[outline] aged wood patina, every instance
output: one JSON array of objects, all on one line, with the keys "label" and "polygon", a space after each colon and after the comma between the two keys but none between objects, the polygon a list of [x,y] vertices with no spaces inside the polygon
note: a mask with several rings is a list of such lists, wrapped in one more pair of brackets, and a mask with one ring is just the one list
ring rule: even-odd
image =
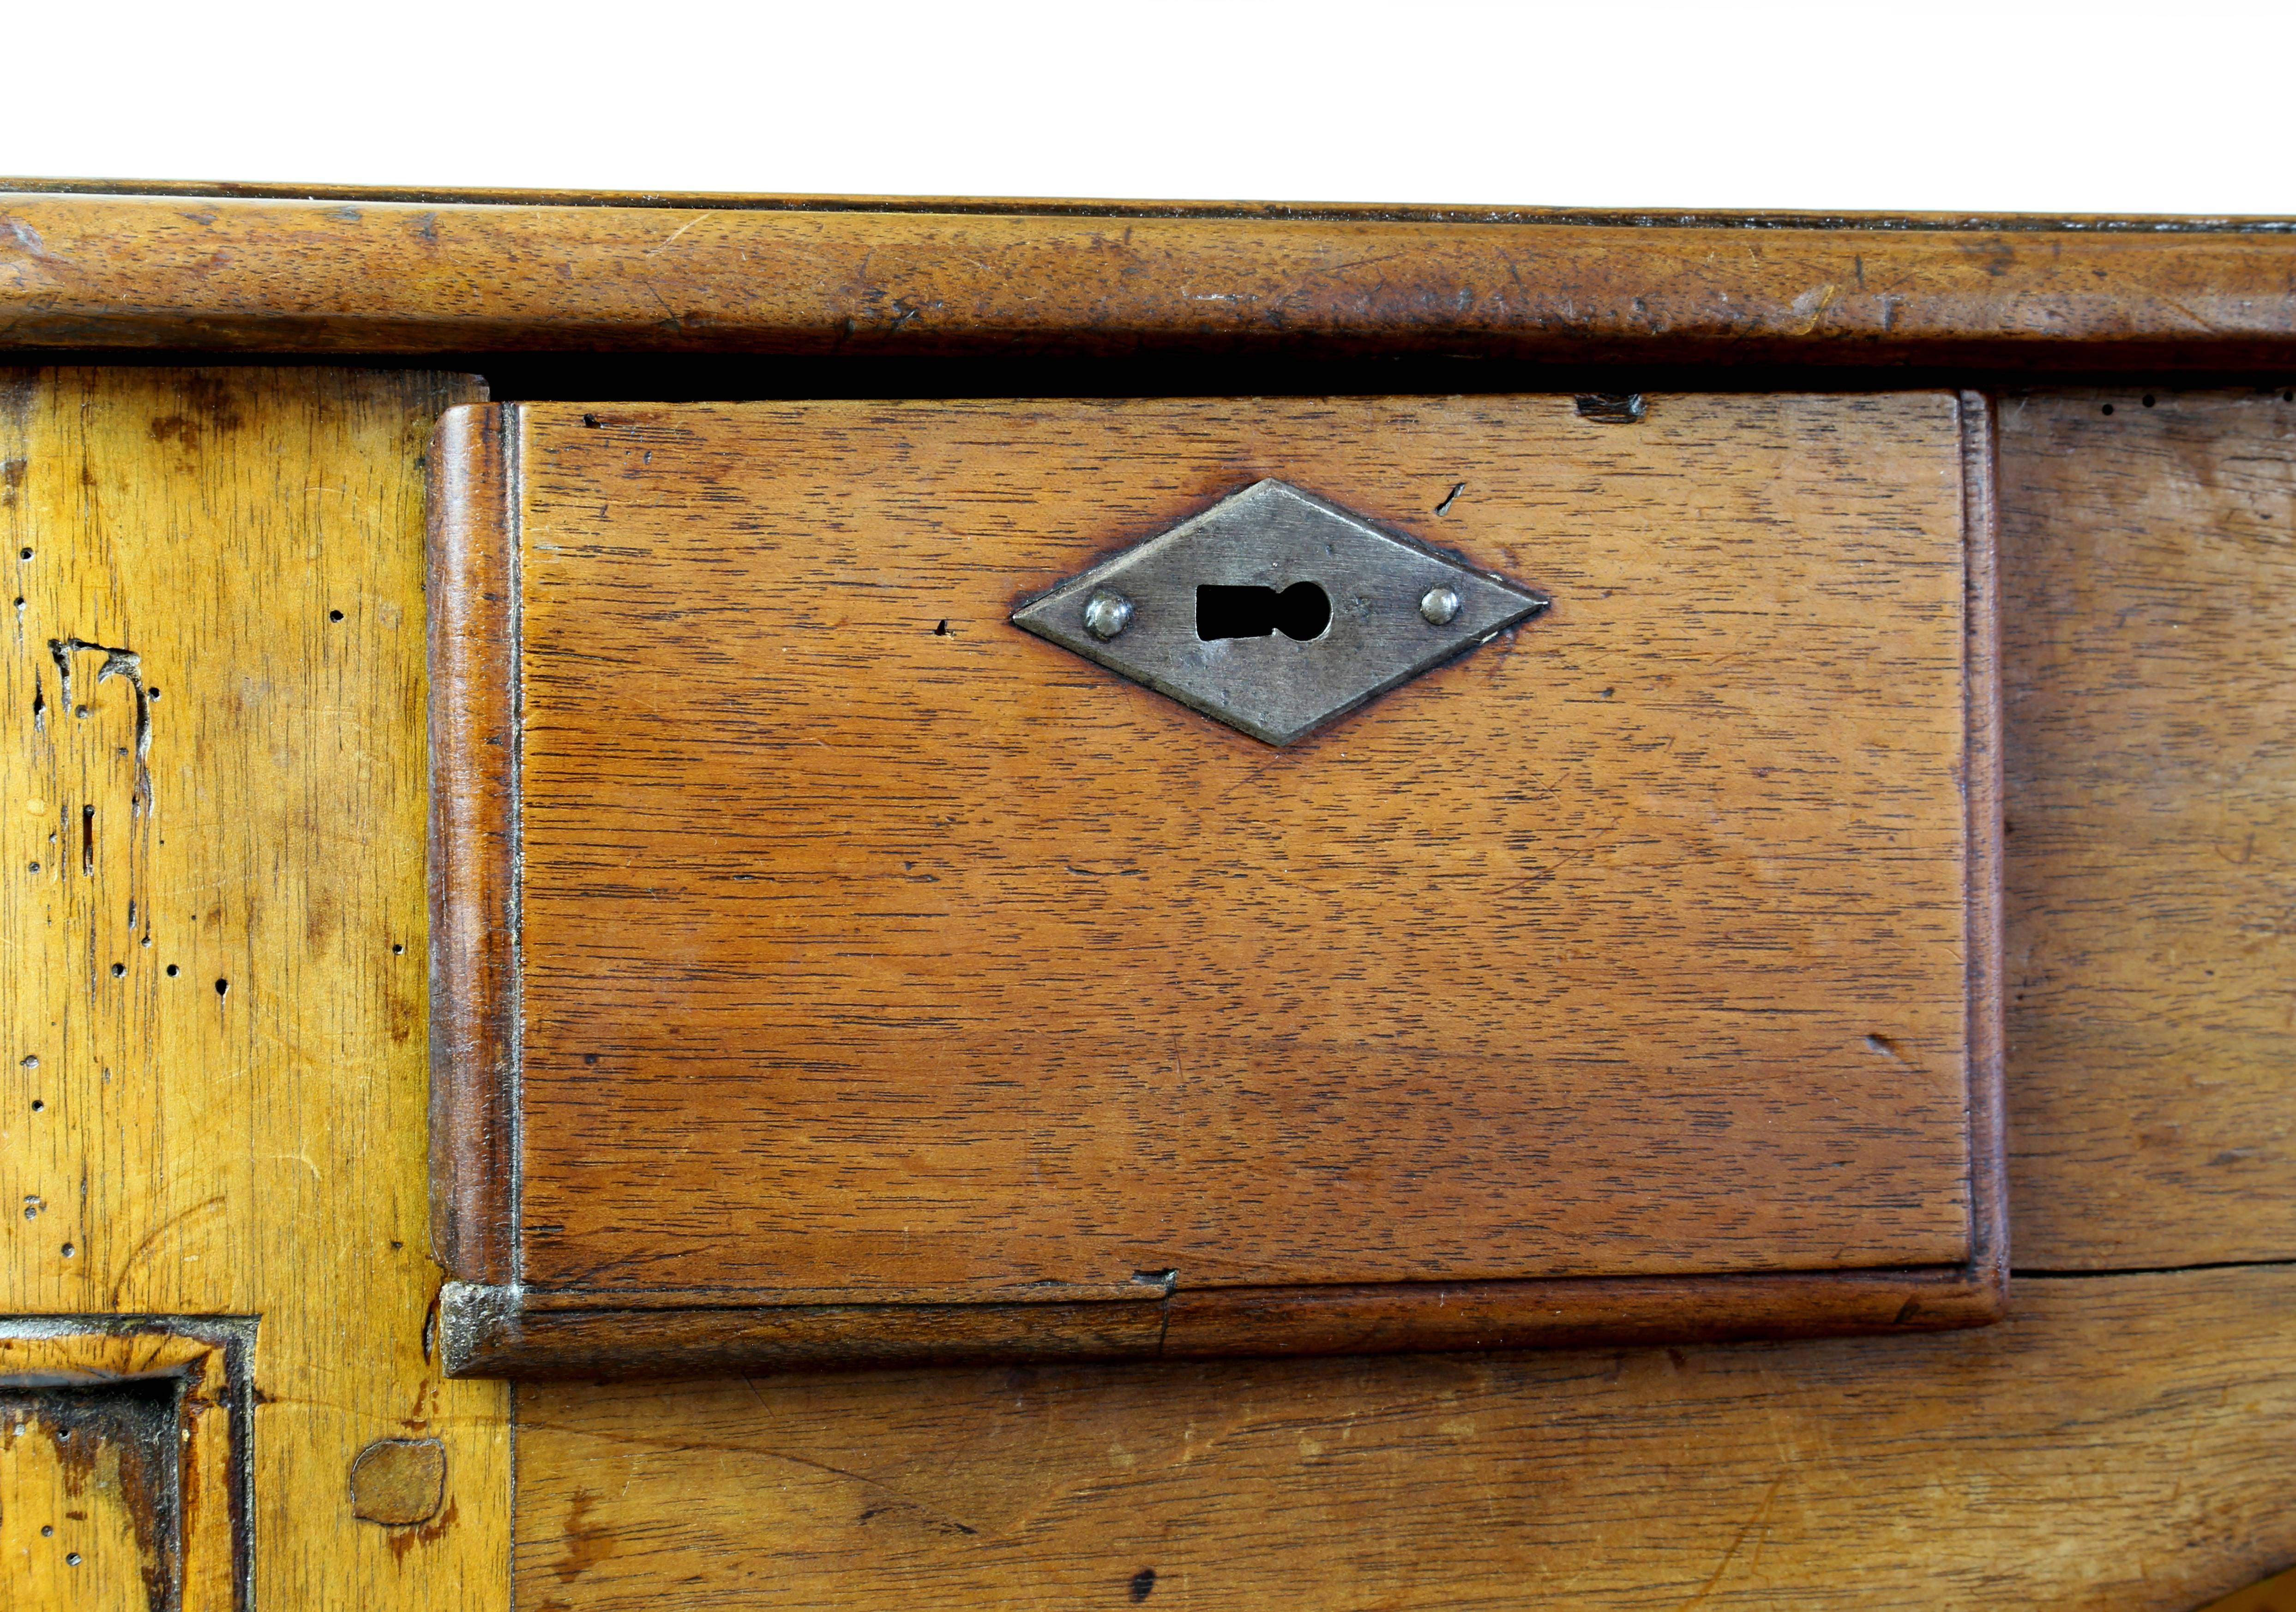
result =
[{"label": "aged wood patina", "polygon": [[[16,183],[0,195],[0,313],[14,364],[0,422],[0,515],[15,572],[3,848],[11,1315],[229,1318],[251,1325],[251,1605],[576,1608],[945,1604],[1860,1605],[2192,1608],[2296,1561],[2278,1452],[2291,1386],[2290,894],[2296,875],[2290,526],[2296,523],[2296,241],[2285,220],[1792,218],[658,196],[494,195]],[[1523,1353],[947,1368],[520,1390],[515,1486],[503,1386],[442,1379],[432,1306],[446,1272],[424,1255],[422,496],[427,437],[443,411],[483,395],[533,406],[804,399],[1980,391],[1997,419],[2003,709],[2006,1155],[2014,1271],[2001,1325],[1934,1336],[1585,1347]],[[42,1593],[152,1595],[132,1511],[77,1505],[83,1562],[42,1561]],[[1,1452],[12,1496],[78,1480],[58,1462],[51,1398]],[[439,1258],[485,1273],[510,1245],[487,1221],[445,1226]],[[450,1131],[475,1175],[515,1167],[481,1123]],[[439,1441],[442,1502],[425,1521],[427,1459],[365,1452]],[[516,920],[502,884],[478,893],[479,933]]]}]

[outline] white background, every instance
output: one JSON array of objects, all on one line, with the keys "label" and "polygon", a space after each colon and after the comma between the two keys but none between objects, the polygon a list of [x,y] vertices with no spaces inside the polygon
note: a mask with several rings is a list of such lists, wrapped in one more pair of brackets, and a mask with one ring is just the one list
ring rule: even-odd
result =
[{"label": "white background", "polygon": [[1062,195],[1621,207],[2216,214],[2296,212],[2296,5],[1900,2],[1896,4],[1490,4],[1462,0],[1167,0],[1161,4],[917,4],[891,0],[729,5],[669,0],[556,4],[138,4],[4,0],[0,174],[349,184],[947,195]]}]

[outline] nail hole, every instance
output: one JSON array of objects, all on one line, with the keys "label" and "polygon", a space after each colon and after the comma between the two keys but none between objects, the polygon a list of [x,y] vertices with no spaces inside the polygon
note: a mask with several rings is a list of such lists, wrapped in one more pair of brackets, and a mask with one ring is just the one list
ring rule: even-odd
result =
[{"label": "nail hole", "polygon": [[34,550],[28,547],[22,548],[20,552],[20,559],[28,561],[34,557]]},{"label": "nail hole", "polygon": [[40,1531],[41,1536],[45,1538],[53,1537],[54,1533],[53,1526],[43,1526]]},{"label": "nail hole", "polygon": [[583,1057],[583,1062],[586,1066],[594,1066],[599,1061],[599,1055],[593,1053],[585,1053]]},{"label": "nail hole", "polygon": [[111,965],[111,971],[113,977],[117,978],[124,976],[126,970],[124,963],[116,962]]},{"label": "nail hole", "polygon": [[65,1559],[69,1566],[76,1567],[81,1565],[82,1558],[78,1552],[68,1552]]},{"label": "nail hole", "polygon": [[948,621],[945,619],[941,619],[934,629],[935,636],[948,636]]},{"label": "nail hole", "polygon": [[29,871],[33,874],[38,874],[41,870],[41,864],[36,861],[28,864]]},{"label": "nail hole", "polygon": [[147,699],[157,702],[161,696],[161,689],[157,687],[151,687],[145,691]]},{"label": "nail hole", "polygon": [[2114,406],[2109,403],[2103,406],[2102,412],[2104,415],[2112,415],[2114,412]]},{"label": "nail hole", "polygon": [[31,1110],[36,1113],[45,1111],[45,1105],[44,1099],[35,1098],[30,1105]]},{"label": "nail hole", "polygon": [[329,620],[333,622],[340,622],[344,618],[344,613],[339,609],[332,609],[329,613]]},{"label": "nail hole", "polygon": [[215,990],[219,998],[226,995],[229,988],[228,979],[219,978],[215,982]]},{"label": "nail hole", "polygon": [[2155,407],[2156,401],[2155,396],[2152,394],[2144,394],[2141,399],[2143,407],[2149,408]]},{"label": "nail hole", "polygon": [[167,966],[165,972],[167,976],[171,978],[178,976],[180,973],[179,966],[171,964]]},{"label": "nail hole", "polygon": [[78,1251],[75,1245],[70,1243],[65,1243],[62,1247],[62,1257],[69,1259],[76,1257]]},{"label": "nail hole", "polygon": [[392,950],[394,955],[403,954],[406,949],[403,943],[394,943]]},{"label": "nail hole", "polygon": [[1279,630],[1296,641],[1309,641],[1322,635],[1330,623],[1331,609],[1328,595],[1316,583],[1302,581],[1281,591],[1264,587],[1198,586],[1196,630],[1201,641],[1267,637]]}]

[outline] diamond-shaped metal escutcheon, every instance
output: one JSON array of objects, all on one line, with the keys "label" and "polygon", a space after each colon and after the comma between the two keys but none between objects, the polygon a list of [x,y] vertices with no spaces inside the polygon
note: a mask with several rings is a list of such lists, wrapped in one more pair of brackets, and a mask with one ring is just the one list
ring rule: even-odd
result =
[{"label": "diamond-shaped metal escutcheon", "polygon": [[1248,486],[1208,510],[1021,604],[1010,618],[1018,626],[1273,745],[1286,744],[1546,609],[1549,597],[1460,563],[1288,483],[1270,478]]}]

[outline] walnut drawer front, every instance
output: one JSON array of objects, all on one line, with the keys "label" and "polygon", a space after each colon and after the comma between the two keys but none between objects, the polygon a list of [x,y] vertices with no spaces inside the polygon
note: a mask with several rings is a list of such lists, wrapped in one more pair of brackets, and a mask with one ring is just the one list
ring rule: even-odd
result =
[{"label": "walnut drawer front", "polygon": [[[1632,412],[1560,396],[466,407],[447,416],[434,452],[432,529],[434,1209],[451,1359],[469,1374],[666,1374],[775,1363],[1454,1347],[1975,1325],[2000,1307],[1997,827],[1988,424],[1977,398],[1913,393],[1652,396]],[[1552,601],[1545,611],[1287,745],[1267,744],[1013,624],[1028,600],[1268,478]]]}]

